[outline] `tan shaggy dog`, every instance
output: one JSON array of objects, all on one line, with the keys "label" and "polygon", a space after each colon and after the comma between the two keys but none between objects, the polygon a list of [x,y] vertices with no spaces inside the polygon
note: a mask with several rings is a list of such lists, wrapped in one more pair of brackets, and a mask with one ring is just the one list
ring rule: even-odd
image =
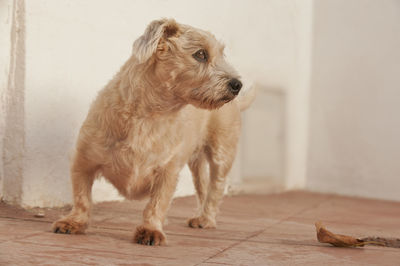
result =
[{"label": "tan shaggy dog", "polygon": [[226,177],[234,160],[240,129],[240,110],[246,108],[251,102],[251,97],[236,97],[242,86],[237,73],[224,59],[224,47],[208,32],[177,23],[169,18],[151,22],[141,37],[134,42],[132,55],[106,87],[101,91],[91,107],[87,117],[82,126],[78,137],[76,151],[71,168],[71,178],[73,187],[74,205],[71,213],[53,224],[53,232],[58,233],[75,234],[84,232],[88,224],[91,205],[91,188],[96,177],[103,176],[117,188],[120,193],[129,199],[141,199],[149,195],[150,199],[143,213],[143,224],[137,227],[134,238],[135,242],[146,245],[161,245],[167,242],[162,228],[177,182],[179,173],[186,163],[190,167],[198,197],[199,211],[198,215],[188,221],[188,225],[195,228],[208,228],[216,226],[216,215],[219,203],[223,195]]}]

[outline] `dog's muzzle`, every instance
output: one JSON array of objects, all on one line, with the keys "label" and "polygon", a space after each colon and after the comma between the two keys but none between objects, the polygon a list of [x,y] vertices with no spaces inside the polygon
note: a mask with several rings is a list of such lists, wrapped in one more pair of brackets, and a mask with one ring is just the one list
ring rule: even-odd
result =
[{"label": "dog's muzzle", "polygon": [[238,92],[239,94],[241,87],[242,89],[242,82],[237,79],[234,78],[230,80],[228,84],[228,90],[234,95],[238,95]]}]

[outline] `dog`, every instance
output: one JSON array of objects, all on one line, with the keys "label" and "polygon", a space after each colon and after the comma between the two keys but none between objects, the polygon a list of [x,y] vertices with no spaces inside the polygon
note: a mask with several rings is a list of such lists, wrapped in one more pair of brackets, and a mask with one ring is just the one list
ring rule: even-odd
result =
[{"label": "dog", "polygon": [[83,233],[88,225],[91,203],[91,191],[94,180],[99,176],[103,176],[116,187],[119,192],[128,199],[150,198],[143,213],[143,224],[137,227],[134,236],[134,242],[145,245],[166,245],[166,237],[162,228],[177,182],[180,170],[187,164],[191,170],[198,201],[198,215],[188,220],[188,226],[195,228],[214,228],[219,204],[224,192],[226,177],[234,160],[241,126],[240,111],[246,109],[252,101],[249,97],[236,97],[243,86],[236,71],[225,61],[224,47],[211,33],[179,23],[172,19],[160,19],[150,23],[142,36],[134,42],[132,55],[94,101],[80,130],[71,167],[71,176],[74,204],[70,214],[53,223],[53,233],[76,234]]}]

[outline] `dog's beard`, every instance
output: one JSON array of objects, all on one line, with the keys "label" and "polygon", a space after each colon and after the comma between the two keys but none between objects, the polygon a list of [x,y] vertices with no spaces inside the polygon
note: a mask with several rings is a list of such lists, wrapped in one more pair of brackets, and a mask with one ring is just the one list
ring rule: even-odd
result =
[{"label": "dog's beard", "polygon": [[231,93],[230,95],[224,96],[220,99],[220,102],[227,103],[233,100],[236,96],[232,95]]},{"label": "dog's beard", "polygon": [[197,95],[193,97],[190,98],[189,103],[195,106],[196,107],[203,109],[207,109],[212,110],[217,109],[221,107],[225,104],[233,100],[236,96],[228,92],[224,95],[220,96],[209,96],[205,95],[201,97]]}]

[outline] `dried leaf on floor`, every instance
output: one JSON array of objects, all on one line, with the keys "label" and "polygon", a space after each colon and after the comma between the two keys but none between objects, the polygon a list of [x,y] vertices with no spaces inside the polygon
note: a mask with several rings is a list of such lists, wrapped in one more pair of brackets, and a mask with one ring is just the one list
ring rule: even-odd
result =
[{"label": "dried leaf on floor", "polygon": [[319,242],[324,243],[328,243],[334,246],[339,247],[351,247],[364,246],[364,241],[350,236],[335,234],[329,231],[323,226],[321,222],[316,222],[315,224],[317,232],[317,237]]},{"label": "dried leaf on floor", "polygon": [[400,248],[400,239],[398,238],[369,237],[359,238],[355,238],[347,235],[335,234],[329,231],[323,226],[321,222],[317,222],[315,223],[317,234],[317,238],[319,242],[324,243],[328,243],[334,246],[339,247],[362,247],[365,245],[375,245],[396,248]]}]

